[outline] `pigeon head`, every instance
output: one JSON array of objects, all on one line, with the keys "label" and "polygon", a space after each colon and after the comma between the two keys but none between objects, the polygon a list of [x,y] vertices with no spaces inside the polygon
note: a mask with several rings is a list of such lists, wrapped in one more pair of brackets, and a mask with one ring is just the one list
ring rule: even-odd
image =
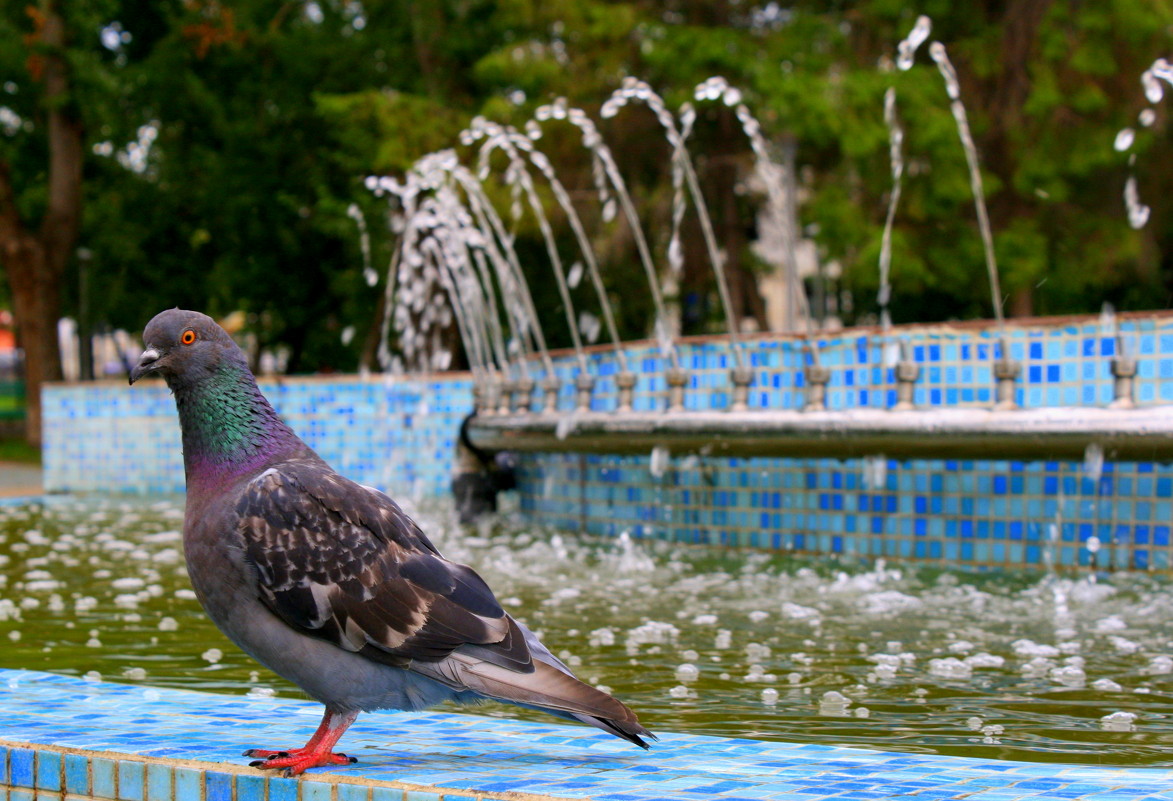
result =
[{"label": "pigeon head", "polygon": [[242,352],[225,330],[210,317],[198,312],[171,308],[156,315],[144,329],[143,338],[145,349],[138,362],[128,374],[131,385],[144,376],[157,373],[163,377],[173,391],[205,380],[225,366],[234,365],[247,371],[247,363]]},{"label": "pigeon head", "polygon": [[189,491],[196,485],[222,482],[243,474],[281,454],[299,451],[305,446],[280,418],[258,388],[244,355],[225,330],[211,318],[198,312],[173,309],[158,313],[146,326],[142,337],[146,349],[128,376],[132,384],[149,373],[162,375],[175,396],[180,422]]}]

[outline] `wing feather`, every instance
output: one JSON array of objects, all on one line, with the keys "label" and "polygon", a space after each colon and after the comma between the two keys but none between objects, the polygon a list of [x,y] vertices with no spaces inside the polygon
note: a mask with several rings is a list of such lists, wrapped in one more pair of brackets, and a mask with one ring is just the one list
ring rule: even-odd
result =
[{"label": "wing feather", "polygon": [[382,662],[403,666],[415,659],[434,663],[462,647],[476,648],[477,655],[513,670],[534,671],[528,647],[483,580],[469,567],[446,561],[413,521],[388,496],[346,480],[317,460],[292,460],[265,471],[246,487],[236,507],[247,559],[255,568],[261,602],[288,624],[302,632]]}]

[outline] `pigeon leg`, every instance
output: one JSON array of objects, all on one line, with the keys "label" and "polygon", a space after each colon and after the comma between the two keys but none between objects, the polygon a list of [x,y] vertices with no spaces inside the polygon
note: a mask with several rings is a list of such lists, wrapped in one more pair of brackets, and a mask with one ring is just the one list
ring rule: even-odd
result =
[{"label": "pigeon leg", "polygon": [[327,709],[318,728],[305,746],[280,751],[257,749],[246,750],[243,755],[263,758],[250,763],[250,766],[266,769],[283,769],[287,776],[297,775],[312,767],[352,764],[358,761],[344,754],[332,754],[332,748],[358,716],[357,710],[339,713]]}]

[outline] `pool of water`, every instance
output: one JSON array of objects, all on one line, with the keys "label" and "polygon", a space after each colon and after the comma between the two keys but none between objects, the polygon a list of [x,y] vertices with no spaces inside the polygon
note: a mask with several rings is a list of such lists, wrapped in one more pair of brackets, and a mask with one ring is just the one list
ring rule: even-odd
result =
[{"label": "pool of water", "polygon": [[[460,528],[446,504],[411,510],[447,557],[474,565],[511,613],[529,624],[585,680],[610,688],[656,730],[1048,762],[1173,766],[1173,588],[1166,577],[1142,574],[1090,575],[970,574],[904,566],[836,562],[628,540],[602,541],[545,531],[506,517],[472,530]],[[0,508],[0,667],[41,669],[113,681],[231,693],[298,695],[298,691],[242,655],[205,619],[189,586],[181,555],[182,498],[146,500],[66,498]],[[550,719],[510,707],[486,705],[483,714]]]}]

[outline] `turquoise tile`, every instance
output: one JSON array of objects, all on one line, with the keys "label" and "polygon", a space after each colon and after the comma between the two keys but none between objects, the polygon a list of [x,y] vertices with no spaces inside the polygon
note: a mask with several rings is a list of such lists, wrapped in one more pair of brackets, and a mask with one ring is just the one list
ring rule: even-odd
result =
[{"label": "turquoise tile", "polygon": [[62,759],[61,754],[55,752],[42,750],[37,752],[36,767],[36,787],[40,790],[61,791]]},{"label": "turquoise tile", "polygon": [[370,790],[369,786],[341,783],[337,785],[337,801],[368,801],[368,797]]},{"label": "turquoise tile", "polygon": [[115,765],[114,761],[108,758],[94,757],[91,764],[92,788],[93,795],[100,798],[116,799]]},{"label": "turquoise tile", "polygon": [[172,801],[173,797],[172,782],[173,772],[170,766],[165,765],[149,764],[147,768],[146,787],[147,801]]},{"label": "turquoise tile", "polygon": [[9,755],[10,786],[34,788],[35,780],[34,766],[35,758],[35,753],[32,749],[20,748],[13,748]]},{"label": "turquoise tile", "polygon": [[300,801],[332,801],[331,796],[332,785],[328,782],[309,780],[302,780],[300,783],[300,792],[301,796]]},{"label": "turquoise tile", "polygon": [[371,801],[404,801],[403,794],[403,790],[397,788],[379,787],[377,786],[372,788],[372,796]]},{"label": "turquoise tile", "polygon": [[79,754],[66,754],[64,758],[65,786],[66,793],[84,795],[90,795],[89,776],[89,758]]},{"label": "turquoise tile", "polygon": [[180,767],[174,769],[174,801],[202,801],[203,772],[196,769]]},{"label": "turquoise tile", "polygon": [[121,801],[144,801],[144,785],[145,767],[144,763],[121,759],[118,763],[118,791],[117,798]]},{"label": "turquoise tile", "polygon": [[9,796],[9,801],[35,801],[33,790],[25,790],[14,788],[12,788],[7,791]]},{"label": "turquoise tile", "polygon": [[263,775],[250,775],[245,774],[236,776],[236,792],[234,801],[265,801],[266,785],[267,777]]},{"label": "turquoise tile", "polygon": [[420,790],[406,790],[404,793],[404,801],[442,801],[440,793]]}]

